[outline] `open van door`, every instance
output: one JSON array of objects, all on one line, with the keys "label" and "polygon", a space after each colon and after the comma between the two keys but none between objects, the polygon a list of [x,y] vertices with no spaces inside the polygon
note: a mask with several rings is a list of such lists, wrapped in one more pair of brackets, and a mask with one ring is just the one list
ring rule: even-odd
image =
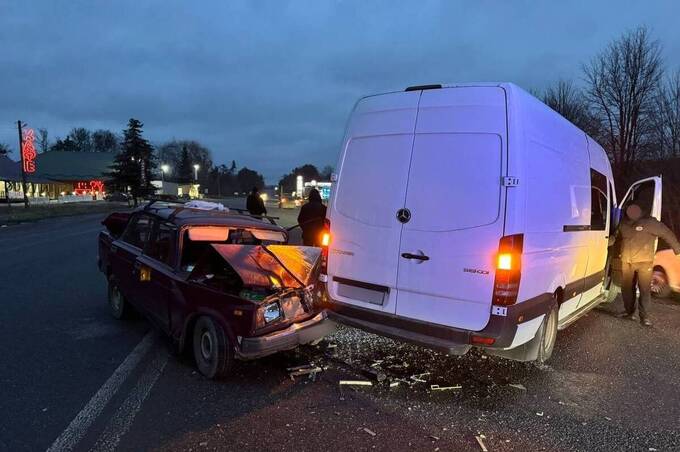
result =
[{"label": "open van door", "polygon": [[[639,205],[642,209],[644,215],[648,215],[661,221],[662,195],[662,177],[656,176],[639,180],[631,185],[619,204],[616,210],[616,214],[612,216],[614,223],[611,229],[611,237],[616,236],[619,224],[624,218],[625,212],[628,206],[634,203]],[[606,281],[605,286],[607,293],[606,301],[610,302],[615,299],[620,291],[622,272],[622,265],[619,255],[620,243],[615,243],[610,246]]]}]

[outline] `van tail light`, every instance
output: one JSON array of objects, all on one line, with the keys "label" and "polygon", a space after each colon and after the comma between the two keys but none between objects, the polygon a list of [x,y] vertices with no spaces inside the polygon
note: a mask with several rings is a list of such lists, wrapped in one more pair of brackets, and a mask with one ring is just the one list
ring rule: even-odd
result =
[{"label": "van tail light", "polygon": [[521,262],[523,247],[523,234],[515,234],[517,235],[505,236],[501,238],[496,259],[496,269],[494,285],[493,304],[500,306],[508,306],[516,303],[518,294],[521,275]]},{"label": "van tail light", "polygon": [[322,278],[325,278],[327,274],[329,247],[331,242],[330,221],[327,217],[324,221],[324,226],[321,237],[321,270]]}]

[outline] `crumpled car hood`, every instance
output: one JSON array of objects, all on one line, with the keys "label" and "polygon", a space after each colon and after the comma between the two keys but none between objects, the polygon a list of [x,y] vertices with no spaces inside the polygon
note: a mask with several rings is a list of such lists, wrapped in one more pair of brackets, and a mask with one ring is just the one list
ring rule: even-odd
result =
[{"label": "crumpled car hood", "polygon": [[283,287],[298,288],[307,286],[314,283],[318,275],[318,265],[322,251],[315,247],[283,245],[269,245],[265,247],[260,245],[211,244],[215,251],[239,274],[245,286],[262,286],[267,287],[272,285],[271,276],[276,277]]}]

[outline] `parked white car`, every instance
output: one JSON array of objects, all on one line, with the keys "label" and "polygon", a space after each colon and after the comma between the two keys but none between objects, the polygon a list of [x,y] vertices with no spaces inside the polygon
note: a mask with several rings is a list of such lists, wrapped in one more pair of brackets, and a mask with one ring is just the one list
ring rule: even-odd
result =
[{"label": "parked white car", "polygon": [[608,237],[614,233],[620,209],[633,199],[658,219],[661,207],[661,178],[650,178],[634,183],[621,203],[617,203],[610,164],[602,147],[571,123],[516,85],[501,83],[419,87],[361,98],[352,112],[344,138],[328,212],[326,284],[333,318],[343,323],[454,354],[464,354],[473,346],[484,347],[487,352],[513,359],[546,361],[551,355],[558,329],[565,327],[607,298]]}]

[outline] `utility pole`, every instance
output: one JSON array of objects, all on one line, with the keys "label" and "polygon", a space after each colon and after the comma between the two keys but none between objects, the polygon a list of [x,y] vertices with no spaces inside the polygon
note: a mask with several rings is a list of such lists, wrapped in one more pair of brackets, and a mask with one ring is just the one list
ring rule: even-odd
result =
[{"label": "utility pole", "polygon": [[22,188],[25,208],[28,208],[29,206],[27,194],[27,187],[26,174],[24,165],[23,144],[23,137],[22,124],[20,120],[17,121],[19,140],[19,151],[21,159],[22,181]]}]

